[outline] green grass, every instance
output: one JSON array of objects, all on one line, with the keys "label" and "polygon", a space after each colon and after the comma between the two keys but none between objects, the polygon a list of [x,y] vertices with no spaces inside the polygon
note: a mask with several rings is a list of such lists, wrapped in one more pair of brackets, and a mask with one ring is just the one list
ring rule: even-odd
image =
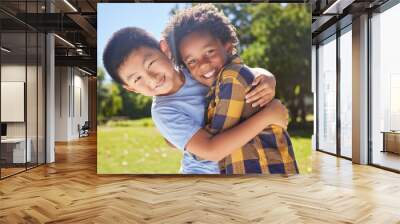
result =
[{"label": "green grass", "polygon": [[140,120],[120,122],[109,122],[108,125],[98,126],[98,173],[134,173],[139,174],[160,173],[178,173],[180,166],[180,162],[182,155],[179,151],[168,146],[153,124],[150,118]]},{"label": "green grass", "polygon": [[[97,142],[98,146],[98,160],[97,167],[98,173],[105,174],[120,174],[124,173],[141,174],[175,174],[179,172],[182,155],[179,150],[172,148],[167,145],[150,118],[145,119],[122,121],[111,121],[104,125],[98,126],[98,138]],[[304,131],[289,131],[294,146],[296,157],[299,167],[301,173],[307,173],[311,171],[311,135]]]},{"label": "green grass", "polygon": [[311,142],[311,136],[312,130],[308,131],[300,130],[289,130],[289,134],[291,138],[298,166],[301,174],[309,173],[312,171]]}]

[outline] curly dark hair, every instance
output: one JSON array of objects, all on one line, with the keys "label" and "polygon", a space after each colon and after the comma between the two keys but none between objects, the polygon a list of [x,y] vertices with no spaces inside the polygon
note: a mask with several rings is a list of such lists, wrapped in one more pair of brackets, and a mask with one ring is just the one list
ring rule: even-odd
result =
[{"label": "curly dark hair", "polygon": [[184,37],[189,34],[196,31],[203,31],[208,32],[213,36],[218,39],[224,44],[230,42],[235,46],[239,45],[236,29],[222,11],[218,10],[213,4],[199,4],[192,7],[178,11],[170,20],[167,25],[162,34],[163,38],[167,40],[173,54],[174,61],[178,66],[183,67],[184,65],[178,47]]},{"label": "curly dark hair", "polygon": [[103,55],[103,63],[107,72],[113,79],[121,84],[125,84],[121,78],[118,73],[118,70],[132,52],[143,46],[160,50],[159,43],[153,36],[144,30],[140,28],[134,27],[126,27],[114,33],[106,45]]}]

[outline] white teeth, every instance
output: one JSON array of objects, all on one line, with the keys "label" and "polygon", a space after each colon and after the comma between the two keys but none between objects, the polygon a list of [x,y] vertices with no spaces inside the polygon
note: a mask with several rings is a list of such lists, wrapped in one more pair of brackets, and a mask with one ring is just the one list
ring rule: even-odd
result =
[{"label": "white teeth", "polygon": [[209,78],[213,76],[214,74],[214,70],[211,71],[203,75],[205,78]]}]

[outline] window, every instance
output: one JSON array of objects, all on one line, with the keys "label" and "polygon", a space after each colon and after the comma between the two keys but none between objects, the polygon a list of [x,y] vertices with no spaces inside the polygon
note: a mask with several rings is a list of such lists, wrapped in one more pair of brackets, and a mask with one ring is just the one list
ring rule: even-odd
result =
[{"label": "window", "polygon": [[352,158],[352,37],[351,26],[349,26],[343,30],[340,39],[340,154],[345,157]]},{"label": "window", "polygon": [[[373,164],[397,170],[400,170],[400,102],[399,98],[400,94],[400,64],[398,59],[398,55],[400,51],[400,33],[398,28],[398,21],[400,21],[400,3],[393,7],[379,14],[375,14],[371,19],[371,70],[371,97],[370,102],[371,106],[370,117],[371,121],[372,159]],[[393,149],[389,148],[390,143]],[[390,139],[386,138],[390,135]]]},{"label": "window", "polygon": [[319,46],[317,54],[318,54],[318,102],[318,149],[324,151],[332,153],[336,153],[336,36],[334,35],[321,44]]},{"label": "window", "polygon": [[[5,115],[1,120],[2,126],[6,127],[0,146],[0,179],[36,166],[45,163],[45,67],[44,69],[46,55],[45,50],[45,35],[36,29],[25,24],[6,14],[0,12],[0,17],[3,23],[0,32],[0,44],[1,48],[0,67],[1,71],[0,80],[1,83],[0,88],[2,94],[0,108],[1,114],[12,115],[7,117],[15,117],[17,114],[18,119],[8,119]],[[21,14],[28,13],[38,13],[43,12],[45,3],[44,1],[36,1],[24,2],[20,1],[17,8],[11,7]],[[7,99],[9,105],[18,104],[18,111],[13,111],[4,99]],[[15,6],[15,2],[4,2],[4,5]],[[13,102],[9,99],[12,94],[16,100]]]}]

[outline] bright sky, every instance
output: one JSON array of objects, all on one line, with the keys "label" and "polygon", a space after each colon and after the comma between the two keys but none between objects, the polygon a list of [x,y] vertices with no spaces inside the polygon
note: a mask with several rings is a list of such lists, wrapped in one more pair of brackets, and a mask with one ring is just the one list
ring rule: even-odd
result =
[{"label": "bright sky", "polygon": [[[97,10],[98,11],[97,16],[97,59],[98,67],[103,67],[102,56],[104,49],[106,43],[113,33],[124,27],[133,26],[143,28],[152,34],[159,40],[161,33],[169,19],[169,13],[178,3],[105,3],[99,3]],[[180,3],[178,7],[183,8],[185,4]]]}]

